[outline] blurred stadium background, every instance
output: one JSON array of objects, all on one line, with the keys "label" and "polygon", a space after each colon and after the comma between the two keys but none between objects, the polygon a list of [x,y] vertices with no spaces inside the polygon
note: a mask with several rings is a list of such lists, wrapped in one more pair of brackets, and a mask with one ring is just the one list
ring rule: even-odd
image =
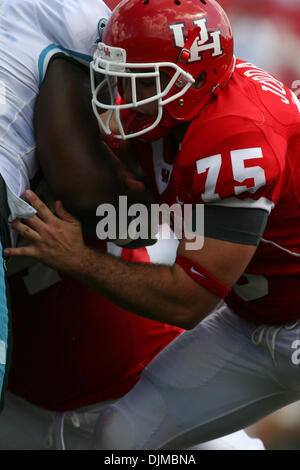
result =
[{"label": "blurred stadium background", "polygon": [[[228,14],[232,24],[235,41],[235,55],[241,59],[249,61],[273,74],[293,90],[300,100],[300,0],[218,0]],[[300,401],[299,401],[271,415],[250,428],[249,433],[262,439],[267,449],[283,449],[300,450]]]}]

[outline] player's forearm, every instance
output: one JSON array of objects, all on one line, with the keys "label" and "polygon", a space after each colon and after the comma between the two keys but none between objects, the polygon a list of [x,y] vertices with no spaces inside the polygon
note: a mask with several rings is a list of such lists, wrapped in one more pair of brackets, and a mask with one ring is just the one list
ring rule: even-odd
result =
[{"label": "player's forearm", "polygon": [[60,199],[71,212],[82,220],[82,214],[92,212],[95,216],[95,210],[100,203],[107,202],[116,203],[118,194],[122,189],[106,147],[101,140],[97,122],[91,108],[90,97],[89,72],[63,59],[56,59],[50,65],[36,102],[34,118],[37,149],[37,156],[46,180],[55,199]]},{"label": "player's forearm", "polygon": [[194,327],[208,312],[201,312],[201,306],[194,306],[183,292],[180,278],[172,267],[137,263],[130,263],[106,254],[87,249],[84,255],[73,270],[71,274],[97,293],[104,296],[124,309],[148,318],[187,329]]},{"label": "player's forearm", "polygon": [[23,221],[16,219],[11,226],[32,243],[28,245],[4,250],[5,256],[28,256],[33,257],[57,270],[66,272],[78,279],[94,291],[108,298],[118,305],[144,317],[188,329],[192,328],[207,315],[219,303],[219,298],[193,280],[176,262],[173,267],[134,263],[129,263],[104,253],[98,252],[86,246],[83,239],[80,223],[64,209],[60,201],[55,204],[56,216],[49,209],[34,193],[28,190],[24,193],[26,198],[38,213],[26,220],[26,225]]}]

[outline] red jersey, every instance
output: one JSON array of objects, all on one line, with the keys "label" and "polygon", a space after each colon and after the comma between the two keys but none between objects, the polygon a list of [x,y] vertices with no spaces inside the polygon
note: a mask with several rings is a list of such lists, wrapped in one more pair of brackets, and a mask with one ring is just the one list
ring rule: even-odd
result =
[{"label": "red jersey", "polygon": [[[144,368],[153,358],[160,351],[182,331],[181,329],[143,318],[126,311],[91,291],[75,280],[64,274],[59,282],[57,273],[42,265],[38,267],[27,269],[11,277],[9,282],[11,294],[13,317],[13,345],[12,360],[8,389],[17,395],[40,407],[56,411],[65,411],[121,397],[134,386]],[[149,254],[145,248],[133,250],[121,249],[112,244],[108,245],[114,248],[113,255],[119,252],[124,260],[135,262],[150,262]],[[50,286],[36,293],[37,279],[43,284],[43,277]],[[95,246],[105,248],[107,243],[96,241]]]},{"label": "red jersey", "polygon": [[189,204],[213,204],[217,206],[256,208],[269,212],[268,224],[255,254],[243,275],[226,301],[236,313],[251,321],[259,323],[284,323],[300,318],[300,185],[296,183],[300,178],[300,105],[295,95],[279,81],[251,64],[238,60],[233,76],[218,98],[193,120],[187,129],[172,162],[172,145],[170,136],[153,143],[137,142],[137,153],[142,156],[140,161],[159,201],[171,205],[177,202]]}]

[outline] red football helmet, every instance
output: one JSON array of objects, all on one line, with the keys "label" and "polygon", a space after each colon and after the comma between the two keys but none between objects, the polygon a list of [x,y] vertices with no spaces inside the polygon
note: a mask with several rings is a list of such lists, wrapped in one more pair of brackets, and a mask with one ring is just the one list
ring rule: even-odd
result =
[{"label": "red football helmet", "polygon": [[[222,89],[228,81],[234,69],[233,38],[229,20],[220,5],[214,0],[124,0],[117,6],[107,24],[103,36],[103,42],[98,44],[91,67],[93,107],[100,124],[107,134],[111,134],[110,124],[114,111],[120,134],[114,134],[117,139],[126,139],[146,134],[144,138],[152,140],[161,135],[159,130],[168,129],[178,123],[192,120]],[[150,98],[139,101],[136,91],[136,80],[142,77],[152,77],[156,85],[156,93]],[[135,115],[129,110],[156,100],[158,104],[157,116],[145,120],[135,119]],[[131,104],[117,97],[118,93],[122,96],[122,84],[125,77],[131,81]],[[109,87],[112,101],[109,105],[101,102],[99,95],[105,84]],[[168,73],[169,81],[165,88],[161,89],[160,76],[161,71]],[[94,72],[102,73],[107,78],[100,85],[96,86]],[[110,110],[109,116],[106,122],[101,118],[98,107],[102,110]]]}]

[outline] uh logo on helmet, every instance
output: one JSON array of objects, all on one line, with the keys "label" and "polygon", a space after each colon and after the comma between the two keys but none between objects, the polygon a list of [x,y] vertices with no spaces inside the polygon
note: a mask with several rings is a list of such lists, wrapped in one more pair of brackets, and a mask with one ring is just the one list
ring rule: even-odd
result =
[{"label": "uh logo on helmet", "polygon": [[[223,51],[221,43],[221,30],[219,29],[214,31],[208,32],[207,25],[207,18],[202,18],[193,20],[194,27],[200,27],[200,32],[199,36],[195,39],[191,46],[190,51],[190,56],[188,62],[202,61],[202,53],[206,51],[211,51],[211,57],[217,57],[223,54]],[[186,41],[186,33],[187,27],[185,23],[180,23],[170,24],[169,28],[173,35],[175,48],[176,47],[180,49],[184,48]]]},{"label": "uh logo on helmet", "polygon": [[[235,61],[233,55],[233,40],[230,25],[225,13],[221,9],[222,13],[221,17],[226,26],[220,22],[220,28],[212,28],[212,21],[209,21],[209,15],[206,15],[201,18],[189,21],[189,25],[184,21],[173,24],[169,24],[168,28],[172,35],[174,45],[179,53],[177,64],[192,75],[196,81],[194,86],[189,89],[182,99],[168,104],[167,109],[170,115],[175,119],[187,121],[193,119],[207,104],[212,98],[220,92],[228,81],[233,71]],[[197,27],[201,32],[187,48],[189,34]],[[202,76],[201,86],[197,87],[197,79]]]}]

